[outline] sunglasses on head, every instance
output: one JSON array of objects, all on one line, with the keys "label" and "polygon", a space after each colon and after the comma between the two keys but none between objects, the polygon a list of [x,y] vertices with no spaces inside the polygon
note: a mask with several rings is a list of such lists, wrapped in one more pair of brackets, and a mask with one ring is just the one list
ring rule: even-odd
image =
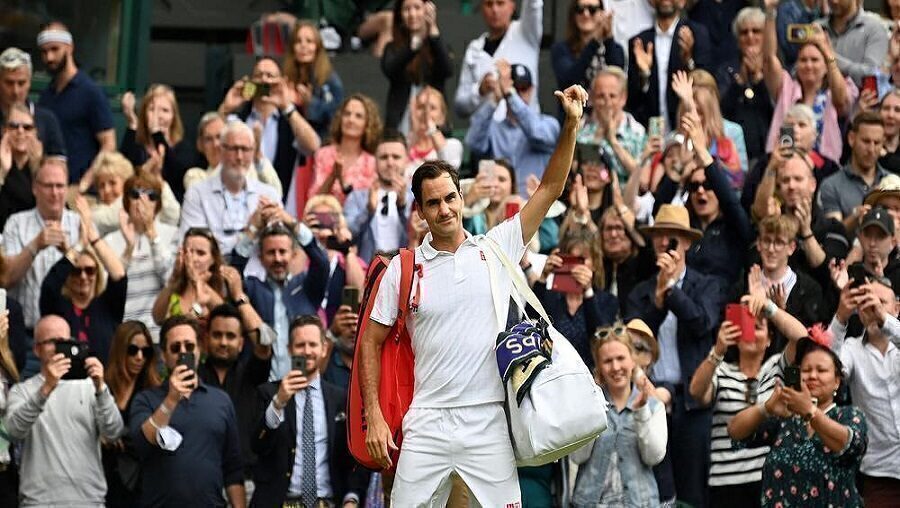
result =
[{"label": "sunglasses on head", "polygon": [[588,13],[592,16],[602,8],[598,5],[576,5],[575,10],[576,13],[582,13],[580,14]]},{"label": "sunglasses on head", "polygon": [[193,353],[196,347],[196,343],[192,342],[183,341],[179,342],[173,342],[168,344],[168,349],[171,354],[177,354],[183,351],[187,353]]},{"label": "sunglasses on head", "polygon": [[136,200],[139,199],[142,195],[146,195],[150,201],[158,201],[160,197],[156,191],[152,189],[136,188],[132,188],[129,192],[129,197]]},{"label": "sunglasses on head", "polygon": [[597,330],[594,336],[594,340],[601,341],[609,340],[614,337],[622,337],[626,336],[626,328],[623,326],[617,326],[613,327],[608,327]]},{"label": "sunglasses on head", "polygon": [[709,190],[705,186],[705,182],[689,182],[686,187],[687,190],[692,193],[696,192],[702,188],[705,190]]},{"label": "sunglasses on head", "polygon": [[129,344],[127,348],[127,352],[128,356],[136,356],[140,352],[144,358],[150,358],[153,354],[153,346],[140,347],[133,344]]},{"label": "sunglasses on head", "polygon": [[89,276],[87,277],[92,277],[96,275],[97,271],[97,267],[93,266],[86,266],[84,267],[73,267],[70,274],[75,277],[79,277],[83,274]]},{"label": "sunglasses on head", "polygon": [[33,131],[35,127],[34,124],[10,121],[6,123],[6,127],[11,130],[17,130],[21,128],[27,132]]}]

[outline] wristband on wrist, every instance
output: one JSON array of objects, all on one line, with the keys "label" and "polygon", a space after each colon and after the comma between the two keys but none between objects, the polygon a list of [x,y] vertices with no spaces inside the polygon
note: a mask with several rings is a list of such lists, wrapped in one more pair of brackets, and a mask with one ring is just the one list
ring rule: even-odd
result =
[{"label": "wristband on wrist", "polygon": [[707,358],[709,359],[711,363],[717,366],[723,362],[724,357],[717,354],[715,350],[715,345],[710,350]]},{"label": "wristband on wrist", "polygon": [[282,116],[287,117],[294,113],[297,109],[295,105],[291,103],[285,109],[281,110],[281,112]]},{"label": "wristband on wrist", "polygon": [[772,319],[776,315],[778,308],[776,304],[771,300],[767,300],[764,310],[765,315],[767,319]]},{"label": "wristband on wrist", "polygon": [[162,428],[154,421],[154,420],[152,416],[151,416],[147,418],[152,427],[158,431]]},{"label": "wristband on wrist", "polygon": [[159,409],[164,415],[169,416],[172,414],[172,410],[166,405],[165,401],[164,401],[160,404]]},{"label": "wristband on wrist", "polygon": [[814,237],[814,235],[815,234],[811,233],[807,235],[804,235],[800,237],[802,241],[805,241],[809,239]]}]

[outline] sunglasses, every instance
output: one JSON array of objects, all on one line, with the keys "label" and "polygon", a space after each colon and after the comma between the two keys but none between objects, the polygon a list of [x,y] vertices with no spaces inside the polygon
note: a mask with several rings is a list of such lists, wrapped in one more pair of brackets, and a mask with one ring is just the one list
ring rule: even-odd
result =
[{"label": "sunglasses", "polygon": [[575,12],[581,14],[590,13],[588,14],[593,15],[602,8],[598,5],[576,5]]},{"label": "sunglasses", "polygon": [[76,341],[76,339],[71,337],[53,337],[41,341],[37,341],[35,344],[39,346],[50,344],[54,344],[58,342],[69,342]]},{"label": "sunglasses", "polygon": [[25,123],[17,122],[11,122],[6,122],[7,129],[14,130],[22,129],[28,132],[32,131],[35,127],[34,124]]},{"label": "sunglasses", "polygon": [[702,187],[705,191],[709,189],[705,186],[705,182],[689,182],[686,187],[687,190],[691,193],[692,193],[699,191]]},{"label": "sunglasses", "polygon": [[97,272],[97,266],[87,266],[85,267],[73,267],[69,275],[76,277],[80,277],[81,275],[85,275],[89,277],[95,276]]},{"label": "sunglasses", "polygon": [[611,339],[615,336],[616,337],[626,337],[626,328],[623,326],[616,326],[614,327],[608,327],[597,330],[594,336],[594,340],[601,341],[605,341]]},{"label": "sunglasses", "polygon": [[386,193],[381,200],[382,206],[380,213],[383,216],[387,216],[389,212],[388,200],[388,196]]},{"label": "sunglasses", "polygon": [[150,358],[153,354],[153,346],[139,347],[133,344],[129,344],[127,348],[127,352],[128,356],[136,356],[140,352],[144,358]]},{"label": "sunglasses", "polygon": [[745,382],[746,390],[744,395],[744,399],[747,404],[752,405],[756,405],[758,398],[758,389],[759,383],[757,379],[746,379]]},{"label": "sunglasses", "polygon": [[640,353],[651,353],[652,351],[649,345],[645,342],[641,340],[632,340],[634,350]]},{"label": "sunglasses", "polygon": [[187,353],[193,353],[196,347],[196,343],[183,341],[181,342],[173,342],[168,344],[168,349],[171,354],[177,354],[183,351]]},{"label": "sunglasses", "polygon": [[146,195],[150,201],[157,201],[160,199],[160,195],[156,191],[151,189],[137,188],[132,188],[129,192],[129,197],[135,200],[140,199],[141,195]]}]

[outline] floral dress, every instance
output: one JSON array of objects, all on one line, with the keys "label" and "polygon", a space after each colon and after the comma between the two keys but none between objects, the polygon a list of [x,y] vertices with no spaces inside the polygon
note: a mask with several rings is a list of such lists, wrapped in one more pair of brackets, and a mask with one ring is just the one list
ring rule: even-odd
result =
[{"label": "floral dress", "polygon": [[855,485],[855,478],[867,445],[867,425],[862,411],[852,406],[832,406],[826,413],[828,417],[851,430],[850,441],[844,450],[835,452],[825,447],[818,434],[808,435],[806,424],[799,418],[778,419],[771,418],[761,425],[753,436],[736,444],[740,446],[772,446],[763,469],[762,507],[785,508],[799,506],[844,507],[862,507],[862,501]]}]

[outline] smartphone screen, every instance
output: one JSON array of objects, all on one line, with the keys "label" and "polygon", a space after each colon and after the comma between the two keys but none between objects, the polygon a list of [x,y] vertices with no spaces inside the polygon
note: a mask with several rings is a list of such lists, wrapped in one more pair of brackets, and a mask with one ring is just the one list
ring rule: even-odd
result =
[{"label": "smartphone screen", "polygon": [[[189,370],[194,371],[196,367],[195,356],[193,352],[184,352],[179,355],[176,366],[183,365],[189,369]],[[191,375],[184,380],[190,380],[194,379],[195,375]]]},{"label": "smartphone screen", "polygon": [[785,386],[789,387],[800,392],[801,388],[801,382],[800,367],[792,365],[786,367],[784,373],[784,380]]},{"label": "smartphone screen", "polygon": [[877,79],[875,75],[867,75],[862,77],[862,90],[864,91],[868,90],[877,95]]},{"label": "smartphone screen", "polygon": [[360,305],[360,289],[354,286],[344,286],[342,294],[342,304],[350,307],[353,312],[358,314]]},{"label": "smartphone screen", "polygon": [[864,266],[860,263],[852,265],[848,268],[848,277],[851,290],[859,287],[866,283],[867,272]]},{"label": "smartphone screen", "polygon": [[667,252],[672,251],[677,251],[678,247],[678,240],[675,238],[671,238],[668,243],[666,249]]},{"label": "smartphone screen", "polygon": [[649,137],[662,137],[665,123],[663,116],[654,116],[649,119]]}]

